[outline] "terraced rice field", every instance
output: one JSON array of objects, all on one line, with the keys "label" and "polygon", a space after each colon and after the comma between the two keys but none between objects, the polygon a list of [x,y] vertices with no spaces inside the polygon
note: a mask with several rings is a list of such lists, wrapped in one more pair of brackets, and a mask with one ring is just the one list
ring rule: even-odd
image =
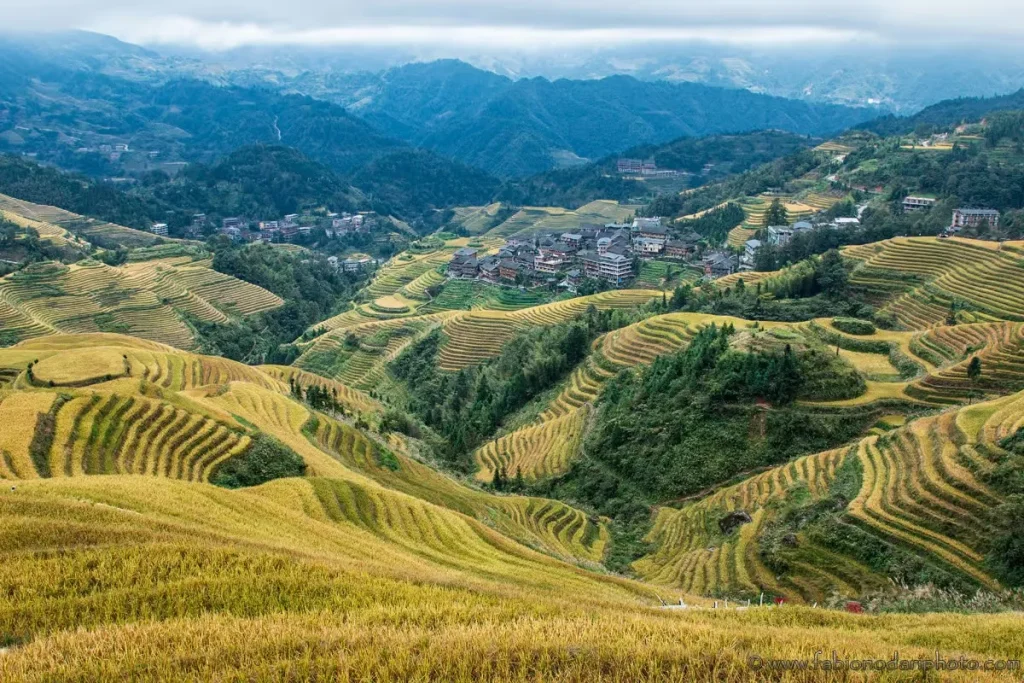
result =
[{"label": "terraced rice field", "polygon": [[1019,263],[1019,255],[1010,249],[1000,250],[973,240],[926,238],[896,238],[879,243],[844,249],[842,254],[861,263],[851,275],[851,284],[860,292],[880,305],[907,329],[923,330],[944,322],[953,300],[965,302],[968,309],[959,315],[975,322],[998,320],[1024,320],[1024,268]]},{"label": "terraced rice field", "polygon": [[[850,449],[841,449],[800,458],[787,465],[769,470],[679,509],[661,508],[647,540],[656,546],[656,550],[634,563],[634,569],[649,582],[669,586],[687,586],[686,591],[699,594],[757,595],[760,591],[800,599],[804,597],[801,590],[805,577],[798,575],[781,582],[760,560],[757,537],[771,517],[770,502],[784,500],[792,486],[805,485],[812,496],[821,497],[826,495],[837,470],[850,455]],[[878,585],[877,578],[855,570],[856,563],[846,562],[845,580],[834,580],[831,585],[852,596],[857,591],[850,589]],[[741,526],[738,531],[724,538],[718,527],[718,519],[735,510],[743,510],[749,513],[753,521]],[[815,576],[815,581],[820,582],[825,577]]]},{"label": "terraced rice field", "polygon": [[476,476],[483,481],[492,481],[498,468],[504,468],[509,478],[521,474],[525,479],[533,480],[547,477],[565,472],[578,451],[584,431],[584,424],[590,412],[586,406],[571,411],[560,417],[520,429],[487,444],[474,453],[480,469]]},{"label": "terraced rice field", "polygon": [[[370,285],[364,290],[367,298],[373,299],[395,293],[429,271],[433,270],[445,264],[450,260],[453,250],[439,250],[414,256],[404,252],[398,257],[394,258],[378,271]],[[410,256],[407,260],[402,256]]]},{"label": "terraced rice field", "polygon": [[[981,660],[1019,656],[1020,615],[854,615],[802,608],[711,611],[710,602],[686,596],[690,609],[662,609],[658,597],[674,605],[681,596],[672,590],[590,573],[515,544],[483,524],[461,516],[436,514],[430,506],[405,510],[340,481],[291,479],[240,492],[157,478],[109,477],[27,482],[1,502],[4,517],[33,532],[31,551],[12,537],[2,547],[0,627],[21,641],[0,659],[0,677],[9,680],[219,680],[271,678],[282,673],[309,680],[600,680],[614,673],[624,680],[718,680],[728,683],[750,680],[749,657],[805,658],[825,641],[840,659],[876,658],[897,649],[903,659],[934,657],[936,650]],[[963,681],[1013,680],[1012,674],[970,671],[945,678]]]},{"label": "terraced rice field", "polygon": [[[806,487],[812,499],[825,497],[839,467],[852,458],[862,474],[859,494],[847,505],[845,519],[869,534],[900,547],[947,572],[961,575],[983,587],[994,588],[998,585],[984,566],[984,554],[989,537],[988,512],[1003,499],[979,478],[979,474],[993,471],[999,452],[998,441],[1014,432],[1024,421],[1024,393],[912,421],[904,427],[895,422],[885,434],[869,436],[853,446],[799,459],[749,478],[679,509],[662,508],[649,539],[658,549],[633,565],[644,579],[701,594],[766,592],[799,600],[820,601],[833,591],[853,596],[887,581],[855,559],[798,537],[790,572],[780,577],[765,568],[759,560],[756,540],[774,514],[771,503],[784,500],[798,487]],[[754,520],[730,535],[723,535],[716,524],[727,512],[744,509]]]},{"label": "terraced rice field", "polygon": [[[634,284],[637,288],[660,289],[672,289],[682,283],[687,283],[691,284],[703,277],[703,271],[677,262],[654,260],[643,260]],[[670,280],[666,281],[666,275],[671,272]]]},{"label": "terraced rice field", "polygon": [[854,151],[854,148],[844,144],[834,141],[829,141],[816,146],[814,151],[819,151],[844,154]]},{"label": "terraced rice field", "polygon": [[760,228],[750,227],[745,227],[743,223],[731,229],[728,234],[727,239],[727,245],[734,249],[743,249],[747,241],[755,237]]},{"label": "terraced rice field", "polygon": [[74,245],[87,246],[85,242],[77,238],[65,229],[59,226],[28,218],[10,211],[0,210],[0,217],[23,228],[31,229],[39,235],[40,239],[58,246]]},{"label": "terraced rice field", "polygon": [[790,223],[805,219],[815,212],[814,208],[805,204],[800,201],[788,196],[760,195],[754,197],[747,197],[739,202],[747,216],[740,227],[757,230],[764,227],[764,217],[769,207],[775,199],[779,199],[787,211],[787,218]]},{"label": "terraced rice field", "polygon": [[348,326],[338,327],[316,339],[294,363],[295,367],[333,379],[357,389],[370,390],[383,380],[386,364],[398,356],[407,346],[427,333],[436,326],[458,314],[450,312],[374,321],[356,317]]},{"label": "terraced rice field", "polygon": [[510,237],[527,235],[543,231],[556,230],[572,231],[587,223],[602,224],[622,222],[634,215],[638,207],[629,205],[622,205],[611,201],[597,200],[573,210],[556,207],[524,207],[504,222],[487,233],[488,236]]},{"label": "terraced rice field", "polygon": [[455,214],[452,223],[459,225],[465,229],[469,234],[474,235],[487,231],[490,227],[495,217],[502,206],[500,203],[493,203],[489,205],[480,207],[458,207],[454,210]]},{"label": "terraced rice field", "polygon": [[[916,336],[910,346],[918,356],[925,358],[942,367],[926,375],[907,389],[907,393],[916,398],[939,404],[962,403],[972,399],[975,393],[1000,395],[1024,390],[1024,323],[983,323],[936,327]],[[982,374],[976,382],[970,380],[966,373],[970,359],[976,355],[982,362]]]},{"label": "terraced rice field", "polygon": [[741,279],[745,286],[753,286],[760,282],[765,282],[779,275],[785,271],[750,271],[746,272],[737,272],[714,280],[715,286],[721,289],[734,287]]},{"label": "terraced rice field", "polygon": [[[310,475],[331,476],[350,489],[345,495],[370,496],[383,511],[397,504],[396,513],[461,524],[448,509],[480,519],[522,542],[572,561],[600,561],[608,536],[603,524],[560,502],[521,497],[500,498],[469,488],[407,457],[401,436],[391,449],[365,433],[325,415],[316,415],[290,398],[289,380],[335,390],[341,403],[370,413],[382,411],[382,406],[360,392],[296,369],[271,366],[261,370],[216,358],[197,356],[120,335],[48,336],[0,352],[0,366],[14,372],[12,388],[0,396],[0,418],[17,429],[5,429],[0,436],[0,479],[80,477],[87,475],[139,475],[201,482],[209,480],[222,463],[247,451],[254,429],[266,432],[293,449],[307,462]],[[29,375],[23,368],[33,360],[43,374],[87,360],[88,354],[96,354],[89,367],[72,370],[78,387],[38,387],[42,377]],[[110,362],[131,366],[130,376],[109,380],[99,376]],[[383,522],[355,515],[357,523],[378,526]],[[429,534],[422,526],[414,535]]]},{"label": "terraced rice field", "polygon": [[629,308],[643,304],[660,293],[650,290],[616,290],[585,297],[581,297],[516,311],[475,311],[453,315],[444,322],[444,331],[448,338],[440,353],[440,365],[442,369],[452,371],[473,365],[499,354],[502,347],[522,328],[528,326],[547,326],[566,321],[584,312],[588,306],[593,305],[600,309]]},{"label": "terraced rice field", "polygon": [[183,348],[191,348],[194,342],[191,331],[181,317],[186,313],[206,322],[226,322],[229,314],[248,315],[272,309],[282,304],[281,299],[261,288],[201,266],[191,265],[189,257],[129,264],[122,267],[112,267],[92,260],[68,266],[52,262],[33,264],[0,280],[0,316],[20,339],[55,333],[122,332]]},{"label": "terraced rice field", "polygon": [[167,237],[161,238],[151,233],[89,218],[52,206],[36,204],[5,195],[0,194],[0,210],[12,213],[25,218],[65,229],[77,236],[93,242],[105,248],[112,244],[130,248],[151,246],[159,240],[168,241]]},{"label": "terraced rice field", "polygon": [[739,325],[748,323],[734,318],[691,313],[673,313],[650,318],[604,335],[595,341],[592,355],[571,374],[565,386],[533,423],[496,439],[477,450],[474,457],[478,465],[477,478],[484,481],[492,480],[496,469],[503,466],[510,477],[519,469],[526,479],[539,479],[564,473],[576,454],[585,431],[591,404],[596,400],[606,381],[622,370],[652,362],[653,358],[682,349],[703,325],[731,323]]},{"label": "terraced rice field", "polygon": [[401,436],[393,435],[395,442],[389,444],[394,463],[389,467],[381,456],[382,446],[345,424],[328,420],[320,420],[315,436],[316,442],[340,459],[342,463],[365,474],[380,484],[462,513],[485,522],[522,543],[569,560],[595,562],[601,559],[608,540],[607,529],[597,520],[592,520],[578,510],[558,501],[520,496],[495,496],[468,488],[448,477],[406,456],[406,446]]},{"label": "terraced rice field", "polygon": [[364,392],[354,389],[349,386],[291,366],[269,365],[257,366],[260,371],[290,386],[290,382],[294,382],[305,390],[312,386],[317,386],[328,390],[350,412],[360,413],[383,412],[383,406],[377,401]]},{"label": "terraced rice field", "polygon": [[427,300],[430,298],[426,290],[441,284],[447,280],[438,267],[427,271],[402,287],[399,291],[407,297],[419,300]]},{"label": "terraced rice field", "polygon": [[805,205],[810,207],[816,211],[826,211],[842,200],[844,197],[833,194],[827,194],[814,192],[810,192],[800,198],[800,202]]},{"label": "terraced rice field", "polygon": [[745,218],[743,222],[729,231],[727,239],[728,246],[737,249],[742,249],[748,240],[754,238],[757,232],[764,228],[764,216],[774,199],[780,199],[787,212],[787,218],[790,223],[797,221],[804,220],[820,210],[827,209],[840,199],[825,195],[820,195],[811,193],[804,199],[795,199],[791,197],[759,195],[755,197],[746,197],[738,202],[745,212]]}]

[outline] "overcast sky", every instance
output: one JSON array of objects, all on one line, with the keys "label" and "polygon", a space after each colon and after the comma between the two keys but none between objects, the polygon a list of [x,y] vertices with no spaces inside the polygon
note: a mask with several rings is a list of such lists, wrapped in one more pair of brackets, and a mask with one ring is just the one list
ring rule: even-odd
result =
[{"label": "overcast sky", "polygon": [[443,44],[503,48],[568,47],[679,41],[693,39],[756,45],[789,45],[816,42],[822,43],[927,41],[934,46],[950,39],[984,44],[993,41],[1017,42],[1024,39],[1024,16],[1020,0],[867,0],[835,2],[824,0],[523,0],[496,2],[485,0],[195,0],[0,0],[0,25],[26,29],[87,28],[141,44],[181,43],[216,49],[253,44]]}]

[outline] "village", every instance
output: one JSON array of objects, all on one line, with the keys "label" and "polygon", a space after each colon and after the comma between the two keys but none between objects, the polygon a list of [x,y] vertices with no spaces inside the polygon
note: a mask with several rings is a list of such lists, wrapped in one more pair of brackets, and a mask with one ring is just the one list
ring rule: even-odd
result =
[{"label": "village", "polygon": [[495,253],[485,253],[477,248],[465,247],[455,252],[448,265],[448,277],[459,279],[477,279],[487,282],[526,286],[548,284],[576,293],[584,281],[593,280],[608,288],[623,288],[633,283],[645,261],[659,261],[683,264],[700,271],[706,280],[713,280],[738,272],[753,271],[757,251],[765,244],[784,246],[798,234],[816,229],[842,229],[860,226],[857,218],[841,217],[818,223],[799,221],[789,225],[767,227],[763,232],[764,240],[749,239],[742,250],[709,247],[702,237],[688,228],[665,225],[662,217],[637,217],[630,223],[586,224],[571,232],[543,232],[524,237],[512,237]]}]

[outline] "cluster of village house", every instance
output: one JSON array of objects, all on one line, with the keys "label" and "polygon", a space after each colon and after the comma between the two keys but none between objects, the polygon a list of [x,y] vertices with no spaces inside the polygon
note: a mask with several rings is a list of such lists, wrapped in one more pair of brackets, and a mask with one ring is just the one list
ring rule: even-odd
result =
[{"label": "cluster of village house", "polygon": [[[348,234],[362,232],[368,229],[368,219],[373,215],[368,212],[352,214],[331,212],[322,217],[289,214],[278,220],[252,221],[243,217],[224,217],[217,232],[235,241],[242,241],[250,243],[293,242],[300,236],[311,234],[314,229],[323,229],[327,237],[341,237]],[[328,259],[335,267],[349,271],[357,271],[376,265],[376,260],[364,254],[343,259],[333,256]],[[191,224],[185,232],[190,237],[198,237],[206,233],[209,222],[206,214],[194,214]],[[149,230],[154,234],[165,237],[168,233],[167,223],[154,223]]]},{"label": "cluster of village house", "polygon": [[769,226],[762,233],[764,240],[758,239],[751,239],[746,241],[743,252],[738,258],[737,271],[748,271],[753,270],[757,252],[766,244],[782,247],[788,244],[795,235],[808,232],[817,228],[832,229],[848,229],[860,226],[860,219],[852,217],[837,217],[827,222],[815,224],[808,221],[798,221],[789,225],[779,226]]},{"label": "cluster of village house", "polygon": [[448,266],[448,275],[453,278],[480,279],[494,283],[503,282],[531,283],[541,281],[557,282],[562,276],[561,285],[573,292],[583,280],[588,278],[603,280],[613,287],[622,287],[635,277],[634,260],[658,257],[683,260],[693,258],[697,253],[699,236],[693,232],[670,231],[659,217],[638,217],[631,223],[611,223],[603,225],[584,225],[572,232],[552,232],[511,239],[494,255],[482,255],[475,248],[462,248],[454,254]]}]

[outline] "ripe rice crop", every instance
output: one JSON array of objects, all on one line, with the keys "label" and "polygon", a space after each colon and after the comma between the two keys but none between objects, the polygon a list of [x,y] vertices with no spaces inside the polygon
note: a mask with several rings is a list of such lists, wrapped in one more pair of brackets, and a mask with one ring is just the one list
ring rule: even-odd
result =
[{"label": "ripe rice crop", "polygon": [[48,333],[122,332],[188,349],[194,345],[193,333],[180,317],[183,312],[207,322],[226,322],[229,315],[248,315],[280,306],[282,300],[259,287],[190,263],[189,258],[174,258],[112,267],[92,260],[69,266],[53,263],[34,264],[0,280],[0,319],[8,320],[20,339]]},{"label": "ripe rice crop", "polygon": [[531,325],[551,325],[564,322],[584,312],[590,304],[600,309],[629,308],[647,302],[659,293],[651,290],[614,290],[590,296],[576,298],[510,312],[500,311],[476,311],[455,315],[445,321],[444,328],[448,341],[441,350],[440,367],[445,370],[457,370],[477,363],[499,354],[503,345],[511,339],[519,329]]},{"label": "ripe rice crop", "polygon": [[1009,249],[1004,251],[976,241],[961,239],[913,238],[896,238],[872,245],[844,249],[843,254],[862,263],[851,275],[850,283],[867,296],[883,305],[883,311],[891,313],[899,323],[908,329],[922,330],[943,323],[954,300],[968,303],[966,313],[977,321],[996,320],[1024,321],[1024,270],[1018,264],[1019,256]]}]

